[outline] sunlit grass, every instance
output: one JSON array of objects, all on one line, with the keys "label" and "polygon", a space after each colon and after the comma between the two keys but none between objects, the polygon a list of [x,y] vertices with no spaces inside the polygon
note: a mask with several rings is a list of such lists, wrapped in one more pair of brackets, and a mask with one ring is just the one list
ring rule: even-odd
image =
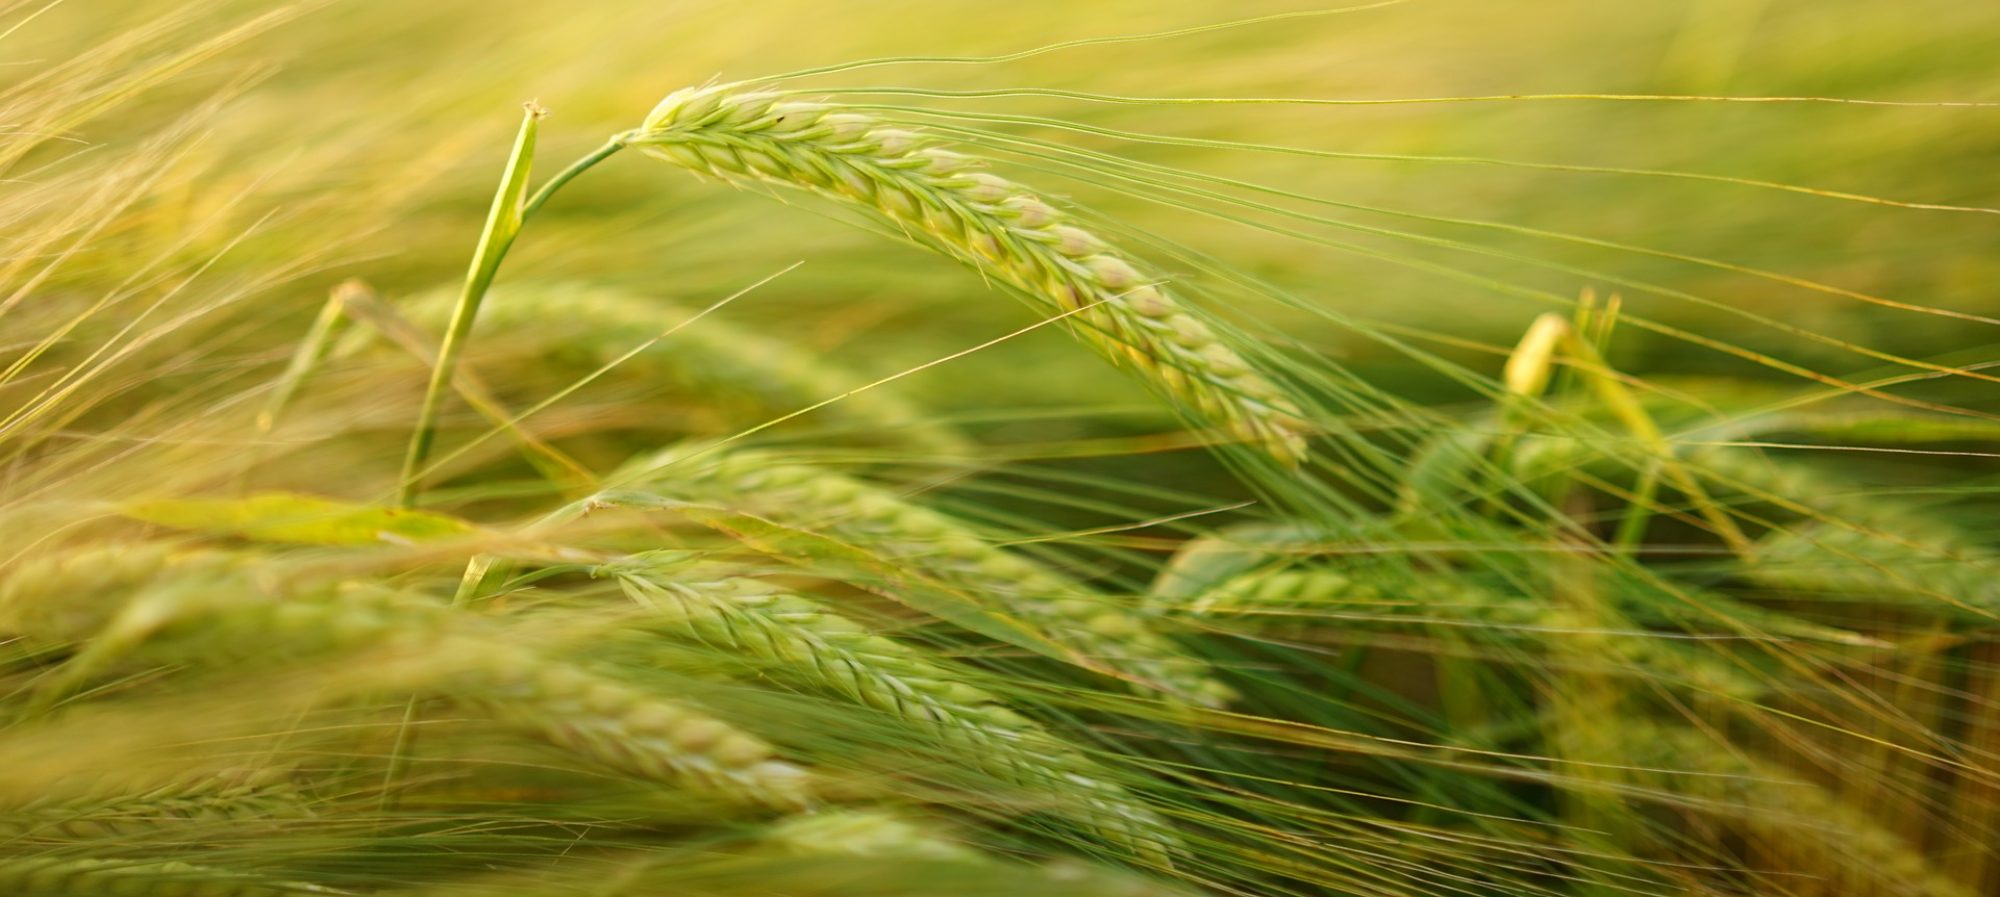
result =
[{"label": "sunlit grass", "polygon": [[[0,5],[0,535],[0,891],[35,894],[1596,894],[1979,895],[2000,887],[1999,551],[1994,547],[1996,178],[1995,13],[1959,3],[1482,4],[1399,2],[1305,11],[1266,4],[759,5],[344,2]],[[690,163],[752,189],[733,191],[617,148],[674,89],[738,80],[867,119],[868,153],[893,171],[883,128],[911,129],[1006,181],[1009,216],[1028,190],[1132,269],[1035,280],[984,242],[881,199],[765,188],[814,173]],[[1185,379],[1189,363],[1255,371],[1305,443],[1302,462]],[[1170,285],[1200,360],[1121,330],[1114,302]],[[956,186],[927,199],[942,209],[986,201]],[[964,213],[1006,239],[1013,217]]]}]

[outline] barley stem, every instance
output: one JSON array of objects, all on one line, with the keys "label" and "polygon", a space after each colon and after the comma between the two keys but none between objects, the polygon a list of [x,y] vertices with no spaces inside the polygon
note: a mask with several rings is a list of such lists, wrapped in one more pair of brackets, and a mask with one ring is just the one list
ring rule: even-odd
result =
[{"label": "barley stem", "polygon": [[365,288],[355,281],[348,281],[335,287],[292,357],[263,409],[259,412],[256,422],[260,433],[268,434],[275,428],[278,417],[331,348],[339,326],[345,316],[345,306],[350,295]]},{"label": "barley stem", "polygon": [[532,196],[523,199],[532,165],[537,124],[546,111],[530,103],[463,288],[435,362],[398,486],[397,505],[407,507],[414,504],[426,459],[434,442],[443,393],[449,385],[480,306],[506,254],[526,219],[541,207],[560,187],[622,148],[626,137],[621,134],[556,174]]},{"label": "barley stem", "polygon": [[630,132],[615,135],[602,146],[577,160],[551,178],[526,201],[522,208],[521,215],[524,220],[537,212],[560,188],[585,171],[608,158],[626,146]]},{"label": "barley stem", "polygon": [[480,306],[516,236],[527,219],[565,184],[625,146],[625,134],[618,135],[555,175],[530,197],[527,193],[539,121],[546,111],[536,104],[529,103],[460,296],[436,359],[399,483],[396,504],[410,507],[417,497],[424,464],[435,440],[438,416],[445,390],[449,386]]},{"label": "barley stem", "polygon": [[433,369],[398,485],[397,505],[407,507],[414,503],[423,466],[435,438],[439,410],[483,297],[522,223],[521,208],[531,170],[537,129],[545,110],[531,102],[525,109],[524,117],[475,252],[466,281]]}]

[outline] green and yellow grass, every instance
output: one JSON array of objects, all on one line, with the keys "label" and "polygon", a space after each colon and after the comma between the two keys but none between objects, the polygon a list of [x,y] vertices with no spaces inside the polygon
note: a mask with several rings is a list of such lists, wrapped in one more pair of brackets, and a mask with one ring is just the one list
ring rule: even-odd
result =
[{"label": "green and yellow grass", "polygon": [[1379,3],[1315,10],[1281,4],[644,2],[0,2],[0,892],[23,895],[1668,895],[1986,895],[2000,888],[2000,550],[1994,543],[2000,262],[2000,11],[1953,2]]}]

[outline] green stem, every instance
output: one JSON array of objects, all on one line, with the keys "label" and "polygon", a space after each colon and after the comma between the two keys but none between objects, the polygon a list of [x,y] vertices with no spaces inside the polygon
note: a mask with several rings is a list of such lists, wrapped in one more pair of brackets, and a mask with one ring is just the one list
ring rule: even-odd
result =
[{"label": "green stem", "polygon": [[435,361],[399,481],[395,504],[405,507],[413,506],[419,493],[426,460],[435,441],[439,412],[480,306],[500,266],[527,217],[535,212],[564,184],[624,146],[626,135],[621,134],[560,172],[531,197],[527,196],[539,119],[546,113],[539,106],[529,104],[475,253],[464,286]]},{"label": "green stem", "polygon": [[322,361],[330,348],[345,314],[345,307],[351,296],[366,288],[354,280],[336,286],[313,322],[306,336],[291,358],[266,404],[257,416],[256,423],[260,433],[269,434],[275,427],[279,417],[305,381]]},{"label": "green stem", "polygon": [[523,219],[533,216],[554,193],[575,177],[624,148],[627,144],[629,133],[620,133],[596,150],[579,159],[552,177],[524,203],[521,214]]},{"label": "green stem", "polygon": [[1656,458],[1645,467],[1635,489],[1633,499],[1628,503],[1615,536],[1613,544],[1620,553],[1629,555],[1637,551],[1643,540],[1658,489],[1661,462]]}]

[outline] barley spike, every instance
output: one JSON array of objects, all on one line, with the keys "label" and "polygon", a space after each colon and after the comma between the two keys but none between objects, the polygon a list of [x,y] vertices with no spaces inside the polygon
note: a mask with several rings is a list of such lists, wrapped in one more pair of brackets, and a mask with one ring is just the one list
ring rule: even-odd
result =
[{"label": "barley spike", "polygon": [[1054,569],[989,543],[963,522],[853,478],[808,465],[786,463],[771,454],[754,450],[698,453],[675,447],[634,465],[637,475],[666,488],[703,499],[726,502],[792,526],[809,528],[918,568],[960,589],[1004,602],[1004,610],[1036,626],[1050,638],[1139,678],[1143,689],[1162,690],[1182,700],[1208,707],[1225,706],[1235,695],[1204,661],[1192,656],[1161,634],[1141,614],[1117,606]]},{"label": "barley spike", "polygon": [[1145,856],[1164,861],[1175,844],[1165,822],[1107,775],[1108,771],[1036,723],[1007,708],[1001,700],[929,658],[914,646],[878,635],[808,598],[754,579],[703,573],[700,569],[659,573],[643,554],[604,571],[617,575],[629,595],[652,611],[650,623],[686,637],[772,663],[772,670],[834,691],[913,724],[990,774],[1061,800],[1053,812],[1066,815]]},{"label": "barley spike", "polygon": [[981,171],[982,161],[940,147],[937,140],[835,105],[799,101],[730,84],[682,90],[667,97],[625,141],[656,156],[726,182],[771,184],[806,190],[868,209],[931,249],[979,270],[1060,312],[1075,312],[1092,346],[1115,362],[1129,362],[1158,388],[1251,445],[1291,465],[1304,459],[1309,428],[1294,401],[1170,294],[1159,274],[1146,271],[1057,207],[1012,181]]}]

